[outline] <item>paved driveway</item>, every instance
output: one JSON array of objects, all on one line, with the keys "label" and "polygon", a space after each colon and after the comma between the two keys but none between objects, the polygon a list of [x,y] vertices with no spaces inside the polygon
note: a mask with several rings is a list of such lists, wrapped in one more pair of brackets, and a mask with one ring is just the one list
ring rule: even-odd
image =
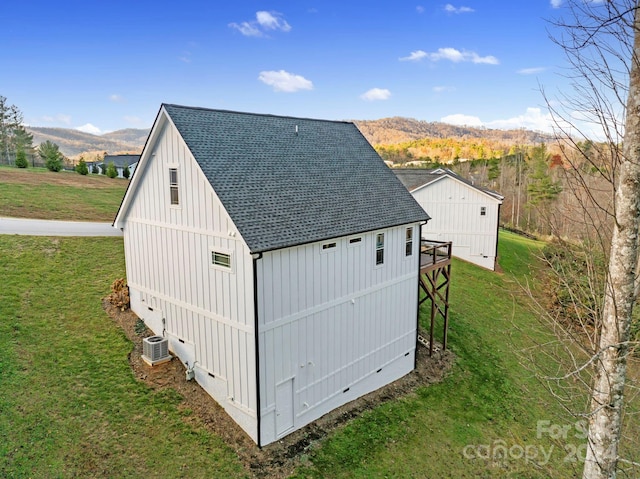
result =
[{"label": "paved driveway", "polygon": [[114,227],[109,223],[84,222],[41,220],[12,218],[0,217],[0,234],[34,235],[39,236],[122,236],[122,232]]}]

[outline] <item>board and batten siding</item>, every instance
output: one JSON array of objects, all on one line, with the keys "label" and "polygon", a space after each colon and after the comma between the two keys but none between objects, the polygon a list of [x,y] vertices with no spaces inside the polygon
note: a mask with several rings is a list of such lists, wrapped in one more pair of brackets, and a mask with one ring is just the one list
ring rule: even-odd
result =
[{"label": "board and batten siding", "polygon": [[[261,444],[267,444],[308,423],[339,406],[405,375],[413,369],[417,334],[416,326],[419,237],[420,225],[412,224],[309,244],[265,253],[257,263],[258,287],[258,328],[260,359]],[[384,264],[376,265],[376,233],[384,233]],[[412,255],[406,256],[406,230],[409,226],[413,232]]]},{"label": "board and batten siding", "polygon": [[[432,218],[422,229],[422,236],[426,239],[437,241],[452,241],[452,254],[457,257],[492,270],[495,268],[498,220],[500,201],[460,181],[448,177],[444,178],[412,191],[413,196]],[[486,215],[481,215],[482,207],[486,208]]]},{"label": "board and batten siding", "polygon": [[[167,122],[162,128],[143,168],[137,174],[142,174],[125,219],[124,235],[127,277],[131,293],[131,307],[155,333],[169,338],[170,348],[183,362],[194,368],[196,380],[216,399],[253,439],[257,440],[257,406],[253,290],[253,263],[248,249],[209,183],[174,127]],[[169,168],[177,168],[179,205],[171,205],[169,182]],[[212,265],[211,254],[213,250],[231,255],[231,270]]]}]

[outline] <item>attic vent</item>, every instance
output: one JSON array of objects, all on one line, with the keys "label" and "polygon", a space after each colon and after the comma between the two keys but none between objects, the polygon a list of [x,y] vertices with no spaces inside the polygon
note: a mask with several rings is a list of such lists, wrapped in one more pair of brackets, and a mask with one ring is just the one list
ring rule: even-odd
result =
[{"label": "attic vent", "polygon": [[153,366],[153,365],[170,360],[170,356],[168,350],[168,339],[161,336],[151,336],[143,339],[143,352],[142,359],[148,364]]}]

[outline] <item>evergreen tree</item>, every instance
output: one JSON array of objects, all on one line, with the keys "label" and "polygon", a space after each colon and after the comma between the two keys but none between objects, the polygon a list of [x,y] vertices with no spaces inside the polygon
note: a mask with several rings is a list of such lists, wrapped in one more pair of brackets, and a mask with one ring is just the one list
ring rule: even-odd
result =
[{"label": "evergreen tree", "polygon": [[106,169],[106,175],[110,178],[114,178],[118,176],[118,173],[116,168],[113,162],[110,162]]},{"label": "evergreen tree", "polygon": [[22,149],[24,151],[26,159],[33,158],[35,151],[33,145],[33,135],[27,131],[23,125],[18,125],[13,131],[13,139],[12,137],[13,146],[17,154],[18,151]]},{"label": "evergreen tree", "polygon": [[89,172],[88,168],[85,161],[83,157],[80,157],[78,164],[75,168],[76,172],[82,175],[87,175]]},{"label": "evergreen tree", "polygon": [[26,168],[28,167],[28,163],[24,149],[21,148],[17,150],[15,163],[16,167],[22,168]]},{"label": "evergreen tree", "polygon": [[14,137],[16,129],[22,125],[23,117],[19,109],[14,105],[9,105],[6,97],[0,95],[0,158],[4,164],[11,164],[11,159],[17,150]]},{"label": "evergreen tree", "polygon": [[128,165],[126,165],[123,171],[123,176],[125,179],[129,179],[131,174],[130,170]]},{"label": "evergreen tree", "polygon": [[63,156],[59,149],[58,145],[48,140],[38,146],[38,151],[39,155],[45,163],[45,165],[49,171],[55,172],[59,172],[62,168],[63,164]]},{"label": "evergreen tree", "polygon": [[532,148],[531,167],[532,170],[529,176],[529,183],[527,187],[527,191],[529,195],[529,201],[534,207],[544,203],[548,203],[557,198],[562,190],[561,182],[553,179],[550,174],[548,160],[549,162],[549,155],[546,149],[546,145],[544,144]]}]

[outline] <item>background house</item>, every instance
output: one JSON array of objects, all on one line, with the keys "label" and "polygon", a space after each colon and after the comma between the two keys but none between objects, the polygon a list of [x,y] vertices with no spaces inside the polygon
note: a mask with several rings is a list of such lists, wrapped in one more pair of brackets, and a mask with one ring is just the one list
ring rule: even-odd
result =
[{"label": "background house", "polygon": [[504,198],[500,194],[485,188],[477,186],[448,169],[440,168],[431,170],[425,169],[392,169],[396,176],[432,218],[422,231],[422,237],[431,240],[452,242],[452,254],[457,257],[494,271],[497,257],[500,206]]},{"label": "background house", "polygon": [[98,162],[95,161],[91,162],[87,162],[90,174],[92,171],[92,167],[95,165],[98,169],[98,174],[103,174],[110,163],[114,163],[119,178],[124,178],[123,172],[126,167],[128,167],[130,172],[129,178],[131,178],[135,170],[140,157],[140,155],[126,154],[121,155],[105,155],[103,160]]},{"label": "background house", "polygon": [[167,336],[172,351],[193,371],[198,382],[260,446],[271,443],[339,406],[405,375],[414,368],[417,336],[417,292],[420,228],[428,217],[352,123],[316,120],[162,105],[113,226],[123,229],[128,281],[132,308],[156,334]]}]

